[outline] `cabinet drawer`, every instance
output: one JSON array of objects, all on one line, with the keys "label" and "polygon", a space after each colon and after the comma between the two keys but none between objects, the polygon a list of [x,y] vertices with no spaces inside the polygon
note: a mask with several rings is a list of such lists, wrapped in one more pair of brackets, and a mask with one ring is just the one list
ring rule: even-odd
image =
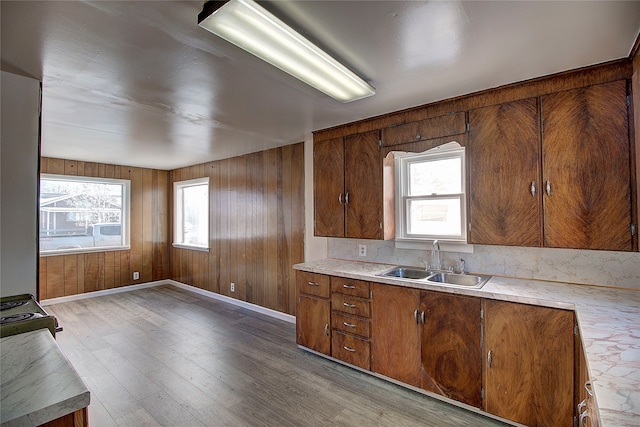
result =
[{"label": "cabinet drawer", "polygon": [[359,280],[337,277],[331,277],[331,293],[339,293],[358,297],[363,298],[370,298],[370,289],[369,282]]},{"label": "cabinet drawer", "polygon": [[382,132],[382,146],[389,146],[412,142],[466,133],[466,121],[464,112],[459,112],[400,125],[383,129]]},{"label": "cabinet drawer", "polygon": [[330,294],[330,277],[325,275],[300,271],[297,271],[297,285],[299,288],[299,292],[305,294],[319,296],[317,297],[329,298]]},{"label": "cabinet drawer", "polygon": [[370,318],[370,303],[368,299],[363,299],[341,294],[331,294],[331,309],[334,311],[338,311],[362,317]]},{"label": "cabinet drawer", "polygon": [[367,370],[370,370],[371,364],[370,342],[356,337],[338,332],[332,335],[332,357]]},{"label": "cabinet drawer", "polygon": [[337,312],[333,312],[331,318],[332,329],[346,332],[346,333],[358,335],[365,338],[370,338],[370,322],[369,320],[349,315]]}]

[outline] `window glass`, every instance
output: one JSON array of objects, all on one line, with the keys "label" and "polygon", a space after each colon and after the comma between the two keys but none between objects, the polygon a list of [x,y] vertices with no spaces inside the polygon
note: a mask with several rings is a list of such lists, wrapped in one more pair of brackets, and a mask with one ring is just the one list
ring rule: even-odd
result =
[{"label": "window glass", "polygon": [[40,252],[44,254],[56,254],[70,252],[84,252],[109,249],[128,249],[129,239],[128,229],[130,180],[112,179],[42,174],[40,181],[39,220]]},{"label": "window glass", "polygon": [[190,180],[177,182],[174,185],[175,209],[174,238],[174,245],[208,249],[209,245],[209,187],[208,178]]},{"label": "window glass", "polygon": [[464,149],[456,141],[422,153],[395,153],[396,161],[396,218],[400,220],[396,228],[396,240],[440,240],[456,242],[466,242],[466,206],[464,165],[465,157]]}]

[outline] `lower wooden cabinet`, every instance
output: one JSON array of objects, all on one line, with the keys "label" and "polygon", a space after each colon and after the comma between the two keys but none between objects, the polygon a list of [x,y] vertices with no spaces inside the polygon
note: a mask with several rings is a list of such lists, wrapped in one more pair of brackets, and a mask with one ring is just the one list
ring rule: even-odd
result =
[{"label": "lower wooden cabinet", "polygon": [[[570,311],[397,286],[331,277],[331,293],[320,292],[322,296],[299,293],[297,311],[297,343],[350,364],[480,409],[495,415],[529,426],[571,426],[575,416],[579,418],[579,411],[596,413],[587,399],[579,409],[574,398],[582,385],[574,387],[574,371],[582,370],[578,362],[574,362],[574,314]],[[328,282],[322,278],[305,276],[298,286],[304,287],[317,280],[326,287]],[[319,293],[316,285],[310,285],[311,292]]]},{"label": "lower wooden cabinet", "polygon": [[493,300],[484,300],[485,354],[485,411],[530,426],[573,426],[573,416],[574,338],[573,334],[574,318],[573,313],[569,311]]},{"label": "lower wooden cabinet", "polygon": [[482,407],[481,299],[477,298],[437,292],[421,291],[420,316],[423,323],[421,337],[421,387],[426,390],[478,408]]},{"label": "lower wooden cabinet", "polygon": [[420,290],[374,283],[372,287],[372,371],[417,387],[421,386],[420,373],[421,362],[420,351],[420,329],[418,313],[420,301]]}]

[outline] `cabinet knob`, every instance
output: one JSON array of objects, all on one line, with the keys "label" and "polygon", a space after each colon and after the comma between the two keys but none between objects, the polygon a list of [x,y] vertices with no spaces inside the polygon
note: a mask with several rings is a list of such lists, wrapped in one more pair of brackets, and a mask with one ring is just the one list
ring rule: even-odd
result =
[{"label": "cabinet knob", "polygon": [[419,313],[418,315],[419,311],[417,310],[415,310],[414,313],[414,317],[416,324],[419,324]]},{"label": "cabinet knob", "polygon": [[421,134],[417,134],[415,137],[416,140],[420,140],[422,138]]},{"label": "cabinet knob", "polygon": [[340,193],[339,196],[339,204],[343,204],[342,197],[343,199],[343,193]]},{"label": "cabinet knob", "polygon": [[531,190],[530,188],[531,194],[534,198],[535,197],[536,191],[536,186],[535,181],[532,181],[531,184]]},{"label": "cabinet knob", "polygon": [[488,353],[487,361],[489,369],[490,368],[492,367],[492,353],[491,349]]},{"label": "cabinet knob", "polygon": [[551,193],[551,187],[550,180],[547,180],[546,183],[546,192],[549,197]]}]

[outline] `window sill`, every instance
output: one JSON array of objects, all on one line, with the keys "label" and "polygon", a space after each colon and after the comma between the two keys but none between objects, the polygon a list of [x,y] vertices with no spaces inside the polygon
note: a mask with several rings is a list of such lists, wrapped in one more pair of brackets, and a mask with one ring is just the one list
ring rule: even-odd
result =
[{"label": "window sill", "polygon": [[204,252],[209,252],[209,248],[208,247],[192,245],[176,243],[171,243],[174,248],[186,249]]},{"label": "window sill", "polygon": [[60,250],[54,250],[42,252],[38,253],[40,257],[44,257],[65,255],[80,254],[101,252],[124,251],[130,250],[130,245],[125,246],[110,246],[90,248],[83,248]]},{"label": "window sill", "polygon": [[[395,249],[433,250],[433,240],[395,239]],[[474,245],[463,242],[446,241],[438,240],[441,252],[473,253],[474,249]]]}]

